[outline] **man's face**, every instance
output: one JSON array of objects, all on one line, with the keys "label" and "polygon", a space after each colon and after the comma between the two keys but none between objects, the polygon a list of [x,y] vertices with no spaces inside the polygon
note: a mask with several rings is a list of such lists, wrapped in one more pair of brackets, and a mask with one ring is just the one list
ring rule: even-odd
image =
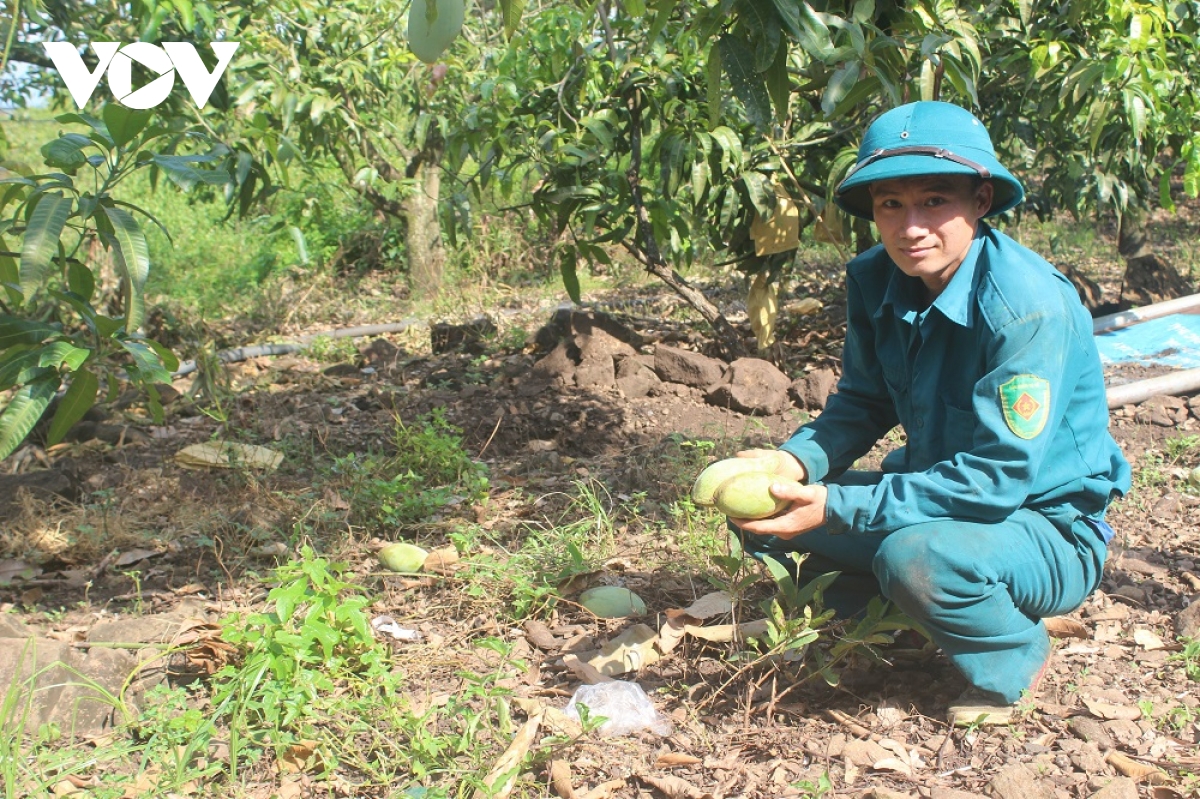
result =
[{"label": "man's face", "polygon": [[978,222],[991,207],[994,186],[986,180],[977,186],[971,177],[956,175],[933,176],[886,180],[871,184],[874,220],[886,250],[903,273],[921,279],[933,298],[940,294],[964,259],[973,239]]}]

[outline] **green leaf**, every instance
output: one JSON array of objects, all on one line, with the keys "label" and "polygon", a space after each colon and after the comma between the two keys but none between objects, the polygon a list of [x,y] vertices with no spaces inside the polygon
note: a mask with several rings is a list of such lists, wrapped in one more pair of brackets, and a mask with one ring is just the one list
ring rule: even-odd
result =
[{"label": "green leaf", "polygon": [[83,124],[89,126],[99,137],[110,145],[113,143],[110,135],[105,125],[100,119],[85,113],[76,113],[72,112],[59,115],[55,117],[55,121],[65,124]]},{"label": "green leaf", "polygon": [[795,0],[774,0],[775,9],[784,28],[791,37],[799,39],[803,34],[800,24],[800,11],[799,6]]},{"label": "green leaf", "polygon": [[144,288],[149,275],[150,266],[148,245],[143,232],[133,216],[122,208],[111,206],[104,206],[105,213],[112,225],[124,273],[127,303],[126,316],[126,330],[131,333],[141,327],[145,313]]},{"label": "green leaf", "polygon": [[790,79],[788,71],[788,48],[785,44],[778,48],[775,59],[764,75],[765,83],[773,105],[775,109],[775,119],[781,123],[788,119],[791,91]]},{"label": "green leaf", "polygon": [[78,295],[83,301],[88,302],[92,298],[95,288],[95,279],[93,273],[86,265],[76,261],[70,261],[67,268],[68,286],[71,292]]},{"label": "green leaf", "polygon": [[137,370],[140,374],[140,382],[145,384],[170,383],[172,379],[170,372],[165,369],[157,353],[147,345],[139,341],[121,340],[120,344],[134,359]]},{"label": "green leaf", "polygon": [[748,120],[761,132],[766,133],[770,127],[770,100],[763,80],[755,68],[753,53],[743,40],[731,34],[723,34],[719,41],[723,69],[730,79],[734,93],[744,106]]},{"label": "green leaf", "polygon": [[205,184],[217,186],[224,186],[230,182],[230,177],[226,172],[215,170],[201,170],[191,165],[195,163],[213,162],[215,158],[208,156],[182,156],[155,154],[152,159],[155,166],[165,172],[169,179],[185,191],[190,191],[196,184]]},{"label": "green leaf", "polygon": [[55,374],[56,370],[40,366],[38,362],[42,351],[41,347],[34,349],[10,350],[4,360],[0,362],[0,391],[4,391],[16,386],[26,384],[42,377]]},{"label": "green leaf", "polygon": [[119,147],[123,147],[137,137],[153,117],[153,110],[138,110],[130,109],[118,103],[108,101],[102,111],[103,119],[114,143]]},{"label": "green leaf", "polygon": [[526,0],[500,0],[505,34],[509,39],[515,33],[520,26],[522,17],[526,4]]},{"label": "green leaf", "polygon": [[27,302],[31,298],[44,281],[51,265],[52,259],[57,252],[62,231],[73,207],[73,201],[58,192],[42,194],[29,219],[24,238],[19,268],[21,289]]},{"label": "green leaf", "polygon": [[66,341],[58,340],[40,348],[37,365],[43,367],[58,368],[65,365],[71,371],[78,369],[92,353],[90,349],[78,347]]},{"label": "green leaf", "polygon": [[821,100],[821,108],[827,117],[831,116],[842,101],[858,83],[861,66],[858,60],[849,62],[838,69],[831,75]]},{"label": "green leaf", "polygon": [[47,338],[62,331],[60,326],[35,320],[20,319],[6,314],[0,314],[0,352],[16,345],[39,345]]},{"label": "green leaf", "polygon": [[661,34],[665,28],[677,4],[678,0],[654,0],[655,15],[647,35],[646,40],[647,44],[653,44]]},{"label": "green leaf", "polygon": [[61,169],[71,174],[87,161],[87,156],[83,153],[84,148],[92,146],[94,142],[86,136],[78,133],[67,133],[43,145],[40,151],[48,166]]},{"label": "green leaf", "polygon": [[723,98],[723,94],[721,77],[722,71],[721,51],[718,43],[714,43],[710,48],[707,62],[706,79],[706,100],[708,112],[709,128],[714,129],[720,124]]},{"label": "green leaf", "polygon": [[73,425],[80,420],[95,403],[99,388],[99,379],[93,372],[86,370],[78,370],[73,375],[69,386],[59,402],[47,435],[47,443],[50,447],[61,441]]},{"label": "green leaf", "polygon": [[5,458],[17,449],[37,423],[52,400],[59,384],[58,374],[52,374],[24,385],[14,394],[0,415],[0,459]]},{"label": "green leaf", "polygon": [[1165,210],[1172,213],[1176,211],[1176,206],[1171,195],[1170,184],[1171,174],[1172,170],[1165,170],[1161,176],[1159,183],[1159,204]]},{"label": "green leaf", "polygon": [[1186,194],[1193,198],[1200,196],[1200,139],[1193,141],[1189,149],[1183,180],[1183,187]]},{"label": "green leaf", "polygon": [[571,300],[577,304],[581,303],[581,293],[580,284],[577,272],[577,254],[574,247],[565,247],[560,254],[560,272],[562,276],[564,286]]}]

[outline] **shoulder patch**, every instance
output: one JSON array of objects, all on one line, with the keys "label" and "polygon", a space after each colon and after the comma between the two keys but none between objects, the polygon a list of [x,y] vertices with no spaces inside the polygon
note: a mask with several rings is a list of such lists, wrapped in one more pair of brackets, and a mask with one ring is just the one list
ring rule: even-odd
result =
[{"label": "shoulder patch", "polygon": [[1048,381],[1033,375],[1026,374],[1013,377],[999,387],[1000,399],[1004,417],[1009,429],[1020,438],[1028,440],[1034,438],[1042,432],[1048,419],[1050,400],[1050,386]]}]

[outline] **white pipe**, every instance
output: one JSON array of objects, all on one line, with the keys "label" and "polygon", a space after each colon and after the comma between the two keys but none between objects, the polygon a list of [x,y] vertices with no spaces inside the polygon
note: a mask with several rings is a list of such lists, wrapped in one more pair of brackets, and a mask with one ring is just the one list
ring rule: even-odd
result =
[{"label": "white pipe", "polygon": [[1129,404],[1137,404],[1153,396],[1182,394],[1200,391],[1200,368],[1177,371],[1155,377],[1111,387],[1106,392],[1107,404],[1110,409]]},{"label": "white pipe", "polygon": [[1191,295],[1099,317],[1093,320],[1093,331],[1094,335],[1125,327],[1151,319],[1187,311],[1200,311],[1200,294]]}]

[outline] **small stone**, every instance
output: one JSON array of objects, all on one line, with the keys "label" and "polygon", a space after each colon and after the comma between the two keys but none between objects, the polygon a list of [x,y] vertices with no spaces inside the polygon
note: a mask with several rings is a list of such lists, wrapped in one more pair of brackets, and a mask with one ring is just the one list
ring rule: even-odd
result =
[{"label": "small stone", "polygon": [[1138,799],[1138,791],[1136,782],[1131,777],[1119,776],[1114,778],[1093,794],[1089,799]]},{"label": "small stone", "polygon": [[1024,764],[1018,763],[1004,768],[991,780],[986,789],[988,794],[996,799],[1055,799],[1054,789],[1045,781],[1039,779],[1037,772]]},{"label": "small stone", "polygon": [[1200,601],[1194,601],[1177,615],[1174,623],[1176,634],[1181,637],[1192,639],[1200,637]]},{"label": "small stone", "polygon": [[1078,769],[1086,774],[1092,775],[1103,774],[1109,771],[1103,755],[1095,742],[1089,740],[1084,742],[1078,751],[1070,757],[1070,761]]}]

